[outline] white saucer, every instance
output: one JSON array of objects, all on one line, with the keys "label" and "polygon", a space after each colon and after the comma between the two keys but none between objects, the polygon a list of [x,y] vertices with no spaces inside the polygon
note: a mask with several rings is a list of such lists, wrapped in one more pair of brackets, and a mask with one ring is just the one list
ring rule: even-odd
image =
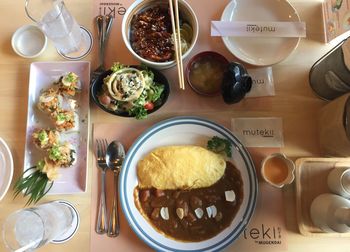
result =
[{"label": "white saucer", "polygon": [[[261,66],[266,66],[275,64],[280,62],[289,56],[296,48],[301,38],[257,37],[222,37],[224,44],[231,53],[239,59],[252,65]],[[226,7],[221,17],[221,21],[245,21],[280,22],[299,22],[300,20],[298,13],[290,4],[287,0],[236,0],[232,0]]]},{"label": "white saucer", "polygon": [[57,51],[62,57],[68,60],[79,60],[85,57],[91,52],[93,44],[93,40],[91,32],[86,28],[82,26],[81,25],[82,41],[81,46],[79,50],[78,51],[66,54],[57,49]]},{"label": "white saucer", "polygon": [[57,202],[61,204],[67,205],[72,210],[73,214],[73,223],[70,229],[66,232],[52,241],[51,242],[51,243],[58,244],[66,242],[72,238],[74,236],[78,229],[79,228],[80,220],[79,214],[77,210],[70,202],[63,200],[58,200]]},{"label": "white saucer", "polygon": [[12,155],[10,150],[5,141],[1,138],[0,139],[0,202],[7,192],[11,183],[13,175],[13,170],[14,168]]}]

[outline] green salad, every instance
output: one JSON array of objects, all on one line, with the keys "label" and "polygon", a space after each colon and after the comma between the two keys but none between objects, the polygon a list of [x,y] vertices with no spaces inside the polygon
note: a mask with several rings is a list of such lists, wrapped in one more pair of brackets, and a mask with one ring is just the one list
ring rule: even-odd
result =
[{"label": "green salad", "polygon": [[117,112],[126,112],[131,116],[133,116],[137,119],[143,119],[147,117],[148,111],[152,111],[155,107],[161,103],[161,96],[164,90],[164,85],[154,81],[154,73],[146,67],[142,70],[117,63],[114,63],[111,69],[112,73],[105,78],[104,78],[101,92],[98,97],[100,103],[109,110]]}]

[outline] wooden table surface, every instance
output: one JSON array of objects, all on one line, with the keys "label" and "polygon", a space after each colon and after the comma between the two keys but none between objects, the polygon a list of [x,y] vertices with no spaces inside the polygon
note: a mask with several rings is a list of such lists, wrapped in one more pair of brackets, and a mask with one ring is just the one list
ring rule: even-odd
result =
[{"label": "wooden table surface", "polygon": [[[278,116],[283,118],[285,146],[282,151],[294,160],[300,157],[320,156],[317,135],[316,115],[319,110],[326,102],[316,97],[309,86],[308,75],[310,68],[314,62],[333,47],[323,43],[323,36],[320,0],[291,0],[303,20],[307,25],[307,39],[302,39],[296,51],[283,62],[273,66],[273,71],[275,82],[276,96],[262,98],[248,99],[232,107],[229,111],[216,112],[225,116]],[[16,55],[11,48],[11,37],[14,31],[21,26],[32,22],[25,16],[24,1],[1,0],[0,5],[0,27],[1,31],[0,42],[0,122],[0,135],[8,144],[12,152],[14,161],[14,177],[11,188],[23,170],[23,165],[26,125],[29,73],[30,62],[38,61],[62,61],[63,59],[58,55],[50,41],[46,51],[41,57],[33,59],[25,59]],[[349,246],[350,242],[349,238],[336,238],[326,239],[304,237],[298,233],[295,210],[295,196],[294,185],[284,189],[285,214],[288,232],[288,251],[350,251]],[[81,217],[81,222],[79,230],[73,239],[63,245],[46,245],[37,251],[90,251],[90,240],[91,180],[91,165],[89,165],[88,188],[86,193],[75,195],[47,196],[44,201],[64,198],[76,205]],[[81,25],[85,26],[95,33],[92,21],[93,5],[91,0],[67,0],[66,5]],[[0,224],[12,212],[24,206],[26,200],[19,197],[13,200],[13,193],[12,188],[0,203]],[[112,123],[120,119],[103,112],[91,103],[90,108],[90,123]],[[83,60],[91,60],[91,68],[94,69],[97,65],[97,48],[95,44],[92,54]],[[6,251],[1,239],[0,244],[0,251]],[[90,151],[89,163],[91,164],[91,156],[92,152]],[[152,120],[157,120],[157,116],[153,116]]]}]

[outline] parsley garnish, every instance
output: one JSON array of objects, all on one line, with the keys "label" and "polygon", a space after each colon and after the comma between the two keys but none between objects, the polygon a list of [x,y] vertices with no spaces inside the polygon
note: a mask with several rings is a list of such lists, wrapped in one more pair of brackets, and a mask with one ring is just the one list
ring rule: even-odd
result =
[{"label": "parsley garnish", "polygon": [[221,138],[217,136],[215,136],[207,142],[207,148],[212,151],[219,154],[224,154],[228,157],[231,157],[232,153],[232,144],[229,140]]}]

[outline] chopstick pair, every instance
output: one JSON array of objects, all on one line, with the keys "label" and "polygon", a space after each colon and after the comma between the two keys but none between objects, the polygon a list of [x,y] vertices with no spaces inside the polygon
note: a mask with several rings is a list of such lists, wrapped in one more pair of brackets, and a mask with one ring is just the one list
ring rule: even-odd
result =
[{"label": "chopstick pair", "polygon": [[171,17],[172,28],[174,36],[173,36],[175,48],[175,57],[177,65],[179,84],[180,89],[185,90],[184,74],[183,70],[182,53],[181,41],[180,26],[179,13],[178,0],[169,0],[169,4]]}]

